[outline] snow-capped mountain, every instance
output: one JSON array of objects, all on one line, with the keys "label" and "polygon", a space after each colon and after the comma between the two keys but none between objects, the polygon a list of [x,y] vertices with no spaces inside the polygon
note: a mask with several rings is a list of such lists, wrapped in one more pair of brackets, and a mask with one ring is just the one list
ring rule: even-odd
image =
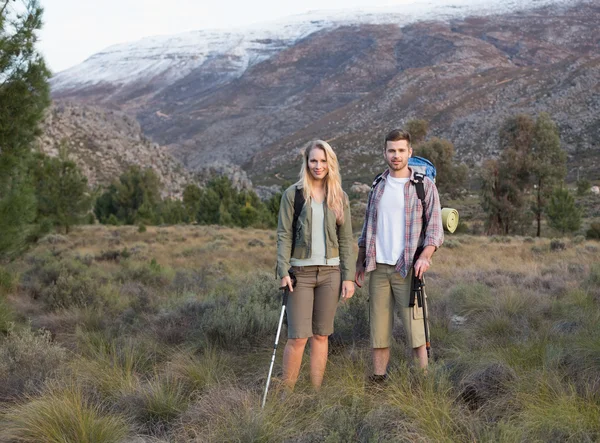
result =
[{"label": "snow-capped mountain", "polygon": [[421,20],[448,20],[471,15],[486,16],[554,4],[569,4],[574,0],[515,0],[499,2],[488,0],[433,0],[371,10],[342,10],[316,11],[289,17],[280,21],[263,23],[236,30],[201,30],[169,36],[148,37],[135,42],[114,45],[92,56],[82,63],[59,73],[50,81],[54,93],[102,84],[121,85],[150,82],[155,92],[162,87],[183,78],[196,69],[206,66],[219,69],[226,80],[241,76],[248,68],[267,59],[309,35],[322,30],[343,26],[361,24],[395,24],[401,26]]},{"label": "snow-capped mountain", "polygon": [[458,157],[473,166],[499,153],[498,130],[505,118],[521,113],[534,115],[547,111],[560,127],[563,145],[570,154],[570,170],[588,171],[587,179],[599,178],[598,155],[600,132],[600,5],[597,0],[531,0],[492,4],[487,0],[457,0],[450,5],[431,2],[374,11],[316,12],[292,17],[286,20],[234,31],[200,31],[168,37],[155,37],[112,47],[53,78],[53,97],[123,110],[136,118],[146,136],[164,146],[188,168],[198,170],[219,162],[244,168],[255,184],[278,184],[282,178],[293,179],[297,172],[296,150],[311,137],[331,140],[345,171],[345,180],[369,181],[380,166],[371,160],[383,132],[416,117],[430,122],[430,134],[453,141]]}]

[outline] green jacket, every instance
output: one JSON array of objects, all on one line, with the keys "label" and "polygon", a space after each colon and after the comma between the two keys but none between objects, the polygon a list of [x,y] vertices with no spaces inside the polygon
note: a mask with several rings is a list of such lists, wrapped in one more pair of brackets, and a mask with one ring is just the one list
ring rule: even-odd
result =
[{"label": "green jacket", "polygon": [[[342,225],[337,225],[334,211],[329,211],[326,204],[324,204],[326,251],[326,259],[339,257],[342,280],[354,281],[355,271],[355,262],[352,249],[354,244],[351,223],[350,206],[347,202],[344,207],[344,221]],[[277,234],[277,275],[280,279],[289,274],[292,242],[292,227],[294,215],[294,202],[296,186],[292,185],[283,193],[279,212]],[[311,230],[312,211],[309,199],[304,205],[298,218],[295,244],[293,258],[302,259],[311,258]],[[348,196],[344,192],[344,197],[348,203]]]}]

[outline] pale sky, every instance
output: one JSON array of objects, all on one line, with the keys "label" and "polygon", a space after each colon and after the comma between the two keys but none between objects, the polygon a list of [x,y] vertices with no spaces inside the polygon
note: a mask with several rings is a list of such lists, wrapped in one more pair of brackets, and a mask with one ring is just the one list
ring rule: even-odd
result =
[{"label": "pale sky", "polygon": [[291,15],[304,13],[311,10],[364,8],[383,7],[416,2],[412,0],[305,0],[298,1],[282,0],[255,0],[251,1],[237,0],[82,0],[39,0],[44,10],[44,26],[40,34],[39,48],[51,70],[56,73],[82,62],[88,57],[113,44],[135,41],[146,36],[174,34],[193,30],[218,28],[229,29],[283,18]]}]

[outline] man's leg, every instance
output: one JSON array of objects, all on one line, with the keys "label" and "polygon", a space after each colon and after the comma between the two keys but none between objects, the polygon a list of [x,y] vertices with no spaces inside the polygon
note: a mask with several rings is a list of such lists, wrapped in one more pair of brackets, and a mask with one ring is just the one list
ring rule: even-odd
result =
[{"label": "man's leg", "polygon": [[428,358],[426,349],[426,345],[423,345],[417,348],[413,348],[413,355],[418,361],[419,367],[422,369],[426,369],[428,365]]},{"label": "man's leg", "polygon": [[293,390],[294,387],[298,378],[304,350],[308,338],[289,338],[284,349],[283,364],[283,379],[284,383],[289,389]]},{"label": "man's leg", "polygon": [[385,375],[388,367],[390,356],[390,348],[389,347],[385,348],[373,348],[372,353],[374,375]]},{"label": "man's leg", "polygon": [[426,369],[428,364],[428,360],[425,341],[423,314],[422,308],[414,307],[409,307],[410,300],[413,295],[412,288],[412,272],[404,279],[397,273],[392,280],[393,295],[400,307],[399,311],[408,341],[408,343],[412,350],[413,357],[418,360],[418,364],[421,369]]},{"label": "man's leg", "polygon": [[314,388],[318,390],[321,386],[323,379],[327,361],[328,353],[328,336],[318,335],[313,335],[310,341],[310,372],[311,382]]},{"label": "man's leg", "polygon": [[382,376],[386,374],[390,356],[391,339],[393,323],[394,307],[394,301],[392,294],[389,278],[390,273],[394,270],[392,266],[377,264],[377,268],[370,273],[369,290],[370,327],[373,364],[373,371],[375,376]]}]

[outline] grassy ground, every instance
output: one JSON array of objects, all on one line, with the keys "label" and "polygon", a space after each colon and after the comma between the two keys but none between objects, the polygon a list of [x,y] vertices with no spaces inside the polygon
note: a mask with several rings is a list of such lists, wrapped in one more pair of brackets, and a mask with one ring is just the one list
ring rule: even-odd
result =
[{"label": "grassy ground", "polygon": [[110,228],[100,226],[79,228],[70,236],[51,235],[20,260],[0,268],[0,441],[39,442],[222,442],[317,442],[466,441],[491,442],[554,441],[591,442],[600,440],[600,247],[596,241],[451,236],[436,255],[427,280],[434,356],[427,376],[414,369],[405,349],[402,327],[396,324],[389,383],[380,388],[365,381],[369,373],[367,294],[362,290],[337,310],[336,331],[330,341],[330,359],[322,392],[313,393],[305,366],[295,393],[285,397],[279,385],[282,340],[276,361],[274,378],[265,410],[260,408],[280,307],[277,283],[274,277],[275,237],[274,231],[184,226],[152,228],[141,234],[133,227]]}]

